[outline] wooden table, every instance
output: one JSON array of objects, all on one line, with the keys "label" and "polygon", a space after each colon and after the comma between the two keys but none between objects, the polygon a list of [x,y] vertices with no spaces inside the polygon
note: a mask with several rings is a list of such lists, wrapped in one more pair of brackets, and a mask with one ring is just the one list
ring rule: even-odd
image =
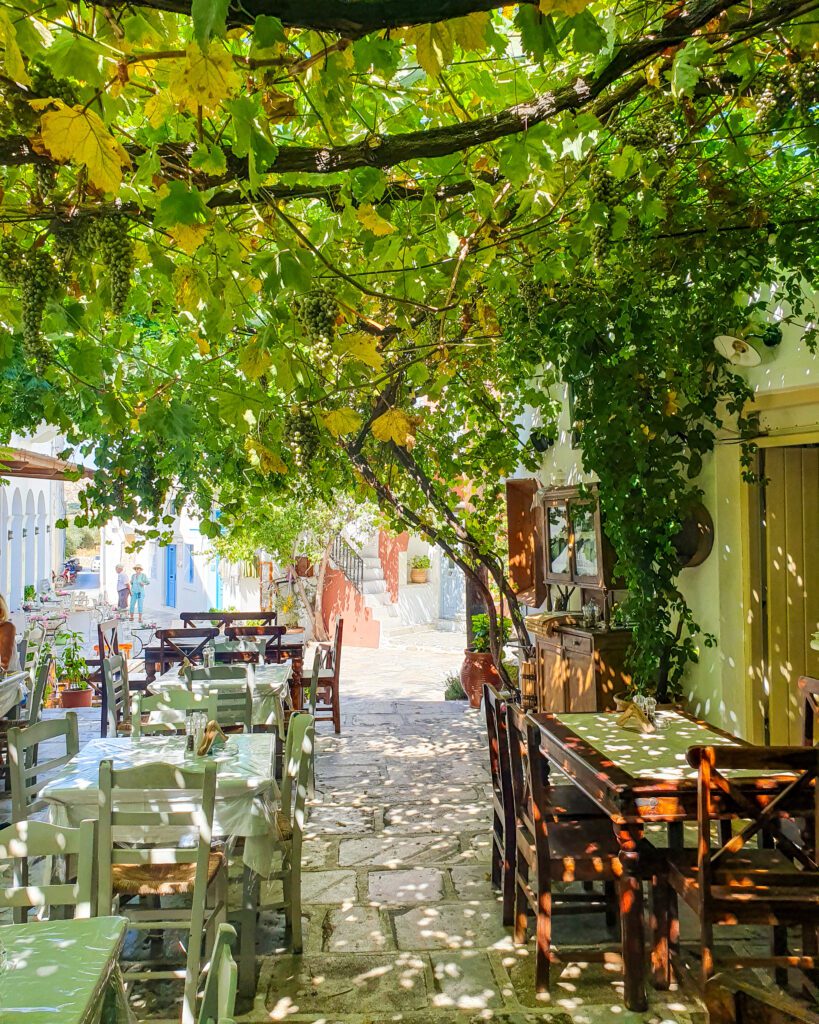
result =
[{"label": "wooden table", "polygon": [[125,936],[127,921],[121,917],[100,917],[82,920],[50,921],[0,926],[0,942],[5,950],[6,968],[0,975],[0,1024],[52,1024],[97,1024],[101,1020],[118,1024],[135,1024],[135,1019],[128,1008],[118,964],[119,953]]},{"label": "wooden table", "polygon": [[[646,1008],[642,879],[646,874],[644,830],[645,823],[668,823],[673,844],[682,844],[682,823],[697,820],[697,774],[684,759],[687,749],[696,745],[745,744],[742,740],[718,728],[681,712],[660,712],[659,719],[667,727],[649,735],[616,726],[617,713],[534,714],[529,717],[539,727],[541,751],[551,766],[556,766],[609,815],[621,850],[620,858],[624,868],[620,900],[624,971],[624,993],[627,1009],[643,1012]],[[738,772],[737,784],[746,797],[761,806],[770,801],[791,779],[776,774],[762,775]]]}]

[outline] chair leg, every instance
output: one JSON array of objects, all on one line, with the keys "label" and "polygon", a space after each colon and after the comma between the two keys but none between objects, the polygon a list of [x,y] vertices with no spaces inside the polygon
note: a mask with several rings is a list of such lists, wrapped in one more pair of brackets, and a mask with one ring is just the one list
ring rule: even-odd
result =
[{"label": "chair leg", "polygon": [[527,865],[523,857],[517,856],[517,869],[515,873],[515,891],[513,940],[516,945],[525,945],[527,941],[528,927],[528,902],[524,885],[528,878]]},{"label": "chair leg", "polygon": [[291,942],[293,953],[301,954],[303,950],[301,891],[301,870],[299,857],[299,862],[294,861],[291,867],[289,875],[289,891],[288,900],[290,912]]},{"label": "chair leg", "polygon": [[[786,926],[778,925],[773,927],[772,944],[772,951],[774,956],[787,956],[789,951],[788,948],[788,932]],[[786,968],[779,967],[774,968],[774,977],[776,985],[784,990],[788,984],[788,972]]]},{"label": "chair leg", "polygon": [[493,837],[491,865],[491,883],[494,890],[500,891],[502,887],[502,858],[497,841],[497,837]]},{"label": "chair leg", "polygon": [[669,891],[667,879],[662,876],[655,876],[653,880],[652,895],[652,923],[653,927],[651,957],[652,970],[654,985],[658,990],[667,990],[670,986],[670,960],[669,941],[671,925]]},{"label": "chair leg", "polygon": [[538,909],[536,917],[536,948],[535,971],[535,993],[542,993],[550,991],[551,939],[551,927],[552,895],[550,889],[538,893]]},{"label": "chair leg", "polygon": [[502,923],[508,927],[513,925],[515,918],[515,865],[516,851],[514,834],[504,837],[504,853],[501,864],[501,878],[502,906],[503,910]]},{"label": "chair leg", "polygon": [[603,882],[603,890],[606,907],[604,914],[605,923],[607,930],[614,930],[618,924],[617,913],[617,899],[615,887],[613,882]]},{"label": "chair leg", "polygon": [[335,734],[339,734],[341,730],[340,715],[340,707],[339,686],[338,681],[334,681],[331,691],[332,703],[333,701],[332,715]]},{"label": "chair leg", "polygon": [[256,921],[260,880],[245,864],[243,871],[242,900],[242,908],[240,912],[240,928],[238,980],[238,990],[243,997],[252,998],[255,992],[255,967]]}]

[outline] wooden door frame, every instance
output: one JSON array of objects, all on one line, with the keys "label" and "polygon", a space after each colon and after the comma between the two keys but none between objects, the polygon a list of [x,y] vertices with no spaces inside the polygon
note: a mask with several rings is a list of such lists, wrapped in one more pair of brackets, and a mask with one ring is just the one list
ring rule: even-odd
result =
[{"label": "wooden door frame", "polygon": [[[769,740],[767,720],[759,713],[762,708],[767,712],[770,693],[769,666],[767,659],[767,615],[763,613],[760,599],[765,582],[764,536],[762,526],[762,494],[759,485],[743,484],[741,491],[741,531],[743,563],[749,570],[742,573],[742,606],[746,620],[750,617],[749,628],[745,629],[743,644],[745,680],[745,711],[749,732],[748,738],[752,743],[765,744]],[[756,438],[754,442],[759,449],[797,447],[819,444],[819,427],[813,429],[785,431]],[[767,681],[768,693],[764,692]],[[757,459],[755,469],[760,464]]]}]

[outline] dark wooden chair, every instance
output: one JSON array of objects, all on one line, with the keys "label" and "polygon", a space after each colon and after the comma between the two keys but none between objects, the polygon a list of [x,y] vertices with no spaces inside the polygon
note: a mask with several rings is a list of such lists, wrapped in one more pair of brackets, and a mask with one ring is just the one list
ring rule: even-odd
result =
[{"label": "dark wooden chair", "polygon": [[119,629],[120,621],[117,617],[99,622],[97,628],[97,657],[85,659],[91,671],[89,675],[89,681],[100,692],[104,703],[104,681],[102,671],[102,664],[105,659],[119,655]]},{"label": "dark wooden chair", "polygon": [[194,628],[198,625],[205,626],[215,626],[219,629],[227,631],[232,625],[251,622],[256,623],[260,622],[267,626],[277,624],[277,612],[224,612],[216,611],[214,612],[182,612],[179,617],[186,628]]},{"label": "dark wooden chair", "polygon": [[230,640],[240,640],[245,639],[259,641],[266,639],[264,659],[266,663],[272,663],[279,664],[282,660],[282,638],[287,632],[286,626],[272,625],[265,625],[255,626],[230,626],[224,631]]},{"label": "dark wooden chair", "polygon": [[219,631],[216,627],[200,628],[167,628],[157,630],[156,636],[160,643],[159,652],[160,674],[172,664],[188,660],[192,665],[202,661],[204,649],[210,641],[219,635]]},{"label": "dark wooden chair", "polygon": [[493,811],[493,836],[491,876],[493,887],[502,893],[502,919],[504,925],[511,926],[514,922],[515,874],[516,846],[515,813],[513,800],[507,729],[507,716],[506,701],[496,689],[485,683],[483,688],[484,696],[484,708],[488,739]]},{"label": "dark wooden chair", "polygon": [[813,746],[819,743],[819,738],[816,727],[819,720],[819,679],[805,676],[799,678],[798,685],[803,704],[802,729],[802,740],[803,746]]},{"label": "dark wooden chair", "polygon": [[[321,659],[315,691],[316,700],[314,717],[316,722],[332,721],[336,735],[340,732],[340,706],[339,679],[343,629],[343,617],[336,620],[333,644],[329,645],[319,645],[313,657]],[[304,690],[310,691],[311,679],[301,677],[301,671],[291,684],[291,688],[296,690],[295,709],[300,710],[304,705]]]},{"label": "dark wooden chair", "polygon": [[[550,965],[556,958],[552,946],[552,915],[558,910],[600,910],[605,914],[607,925],[612,926],[616,919],[615,884],[622,874],[618,846],[610,819],[574,785],[549,785],[546,780],[545,762],[540,750],[538,729],[517,705],[507,702],[506,712],[515,830],[515,871],[514,942],[524,944],[527,940],[530,913],[535,916],[536,938],[535,976],[536,992],[548,992],[550,984]],[[610,953],[585,948],[578,958],[585,962],[612,958]],[[584,883],[580,892],[552,891],[553,883]]]},{"label": "dark wooden chair", "polygon": [[[686,758],[698,772],[698,848],[668,851],[664,884],[670,888],[669,896],[682,898],[699,918],[700,981],[704,992],[719,963],[721,968],[753,967],[774,968],[781,983],[788,969],[813,970],[816,963],[816,937],[819,924],[819,867],[816,860],[816,831],[819,807],[819,748],[746,746],[691,747]],[[718,959],[713,938],[715,926],[770,926],[773,930],[773,955],[761,957],[740,953]],[[674,951],[679,928],[673,909],[677,899],[662,899],[672,909],[662,922]],[[732,818],[736,825],[727,841],[722,833],[715,843],[712,822]],[[788,947],[788,927],[802,930],[802,953],[792,953]],[[760,840],[760,848],[748,848],[750,840]],[[757,777],[758,783],[750,784],[749,772]]]}]

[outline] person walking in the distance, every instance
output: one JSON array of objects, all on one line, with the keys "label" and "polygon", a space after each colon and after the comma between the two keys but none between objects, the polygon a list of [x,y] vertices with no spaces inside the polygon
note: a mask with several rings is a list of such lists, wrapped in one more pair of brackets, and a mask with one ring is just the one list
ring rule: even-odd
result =
[{"label": "person walking in the distance", "polygon": [[133,621],[135,610],[138,614],[138,621],[142,623],[143,615],[143,607],[145,588],[150,582],[141,565],[136,564],[134,568],[134,572],[130,581],[131,594],[130,599],[130,620]]},{"label": "person walking in the distance", "polygon": [[116,582],[117,598],[117,610],[124,612],[128,610],[128,601],[131,591],[130,582],[122,564],[116,565],[117,578]]}]

